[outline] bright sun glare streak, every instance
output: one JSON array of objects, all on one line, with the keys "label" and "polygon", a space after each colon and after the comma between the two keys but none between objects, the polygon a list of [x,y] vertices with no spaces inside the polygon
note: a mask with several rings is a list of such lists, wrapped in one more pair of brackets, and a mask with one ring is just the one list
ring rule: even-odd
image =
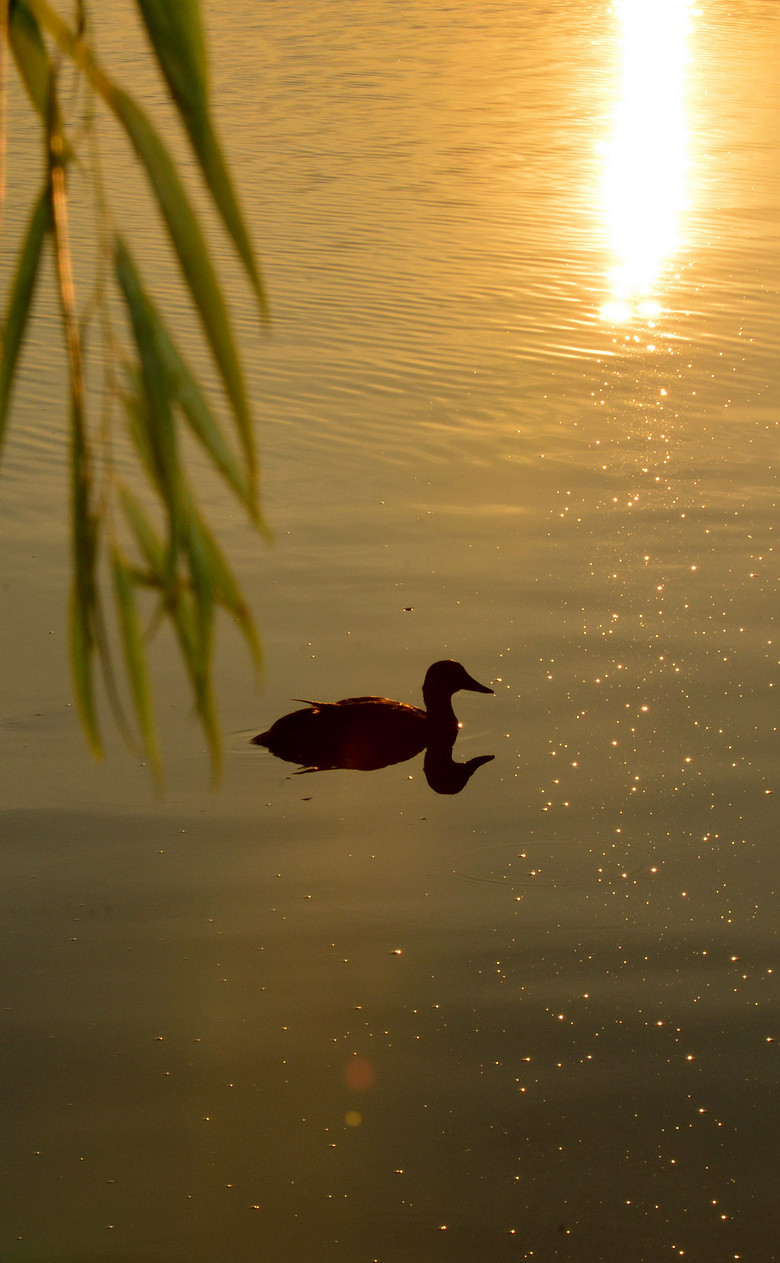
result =
[{"label": "bright sun glare streak", "polygon": [[662,267],[679,245],[679,221],[684,206],[687,163],[687,126],[685,100],[686,39],[691,22],[691,0],[616,0],[615,9],[620,25],[622,71],[612,137],[608,150],[605,184],[606,219],[616,265],[610,275],[611,300],[602,307],[602,318],[615,322],[626,321],[636,314],[651,317],[662,309],[654,293]]}]

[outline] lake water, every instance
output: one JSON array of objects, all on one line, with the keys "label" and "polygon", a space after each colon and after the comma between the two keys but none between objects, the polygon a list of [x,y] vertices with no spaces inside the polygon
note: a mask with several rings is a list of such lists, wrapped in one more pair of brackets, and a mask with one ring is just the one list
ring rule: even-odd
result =
[{"label": "lake water", "polygon": [[[164,793],[107,727],[108,759],[92,763],[73,712],[68,670],[63,375],[51,285],[42,286],[1,474],[0,761],[3,1124],[0,1243],[2,1263],[366,1263],[589,1262],[778,1260],[777,713],[777,456],[780,373],[780,14],[772,0],[536,3],[242,2],[207,6],[215,105],[264,269],[274,317],[266,337],[225,243],[214,230],[249,376],[263,462],[263,502],[276,542],[261,541],[204,471],[203,496],[256,611],[267,660],[260,688],[234,629],[222,626],[216,671],[228,753],[216,793],[174,646],[161,635],[153,655],[166,774]],[[457,760],[492,754],[458,795],[433,793],[419,759],[372,772],[337,770],[301,775],[248,740],[302,698],[380,694],[416,703],[427,665],[443,656],[458,659],[496,695],[457,694]],[[122,154],[107,176],[118,211],[194,355],[199,344],[145,193]],[[129,10],[115,0],[100,7],[99,47],[107,62],[164,120],[167,108]],[[5,227],[13,242],[32,194],[39,144],[13,87]],[[89,257],[92,224],[73,213],[76,254]]]}]

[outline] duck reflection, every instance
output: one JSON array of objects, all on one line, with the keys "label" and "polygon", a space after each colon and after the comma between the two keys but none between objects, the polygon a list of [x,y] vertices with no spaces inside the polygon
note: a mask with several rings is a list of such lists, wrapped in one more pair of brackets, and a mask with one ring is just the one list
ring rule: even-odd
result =
[{"label": "duck reflection", "polygon": [[426,673],[422,690],[425,709],[376,696],[348,698],[332,703],[307,702],[305,708],[281,717],[269,730],[254,737],[252,743],[263,746],[278,758],[297,764],[301,770],[313,771],[339,768],[365,770],[374,770],[408,760],[425,750],[424,772],[431,789],[440,794],[460,793],[477,768],[492,759],[492,755],[479,756],[458,764],[451,755],[459,727],[452,705],[453,693],[463,690],[491,694],[493,690],[477,682],[459,662],[444,660],[434,663]]}]

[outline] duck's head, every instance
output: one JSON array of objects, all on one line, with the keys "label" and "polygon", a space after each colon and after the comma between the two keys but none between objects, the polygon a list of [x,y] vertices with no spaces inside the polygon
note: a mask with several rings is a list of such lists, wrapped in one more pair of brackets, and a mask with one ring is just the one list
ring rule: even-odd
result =
[{"label": "duck's head", "polygon": [[440,660],[431,665],[426,674],[422,691],[426,707],[440,699],[450,699],[455,692],[466,690],[489,694],[493,693],[492,689],[477,682],[465,669],[461,664],[453,660]]}]

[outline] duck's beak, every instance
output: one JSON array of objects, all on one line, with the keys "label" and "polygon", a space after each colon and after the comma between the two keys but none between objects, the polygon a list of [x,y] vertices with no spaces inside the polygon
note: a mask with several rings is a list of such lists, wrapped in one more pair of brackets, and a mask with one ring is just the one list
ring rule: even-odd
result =
[{"label": "duck's beak", "polygon": [[469,691],[473,691],[486,694],[493,694],[494,691],[490,688],[479,683],[465,671],[465,681],[461,686],[461,688]]}]

